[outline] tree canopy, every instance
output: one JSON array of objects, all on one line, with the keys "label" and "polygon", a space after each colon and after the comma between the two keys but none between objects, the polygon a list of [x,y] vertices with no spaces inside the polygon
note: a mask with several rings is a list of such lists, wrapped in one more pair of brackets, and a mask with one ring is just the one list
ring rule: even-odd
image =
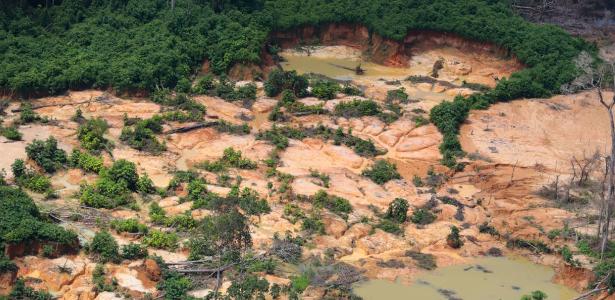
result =
[{"label": "tree canopy", "polygon": [[4,1],[0,15],[0,88],[26,96],[47,93],[59,93],[69,89],[111,87],[118,91],[152,90],[158,87],[173,87],[197,71],[204,60],[208,58],[215,73],[226,73],[235,63],[259,63],[269,32],[302,26],[332,23],[355,23],[365,25],[373,32],[392,39],[402,40],[409,30],[430,30],[452,32],[479,41],[490,41],[507,49],[528,67],[500,84],[497,96],[506,100],[523,96],[540,96],[554,91],[575,76],[575,68],[572,59],[582,50],[591,48],[586,43],[553,26],[531,24],[516,16],[505,0],[472,0],[466,1],[444,0],[429,1],[415,0],[384,0],[368,1],[346,0],[268,0],[264,1],[212,0],[178,0],[173,10],[166,0],[67,0],[54,2],[30,0],[26,1]]}]

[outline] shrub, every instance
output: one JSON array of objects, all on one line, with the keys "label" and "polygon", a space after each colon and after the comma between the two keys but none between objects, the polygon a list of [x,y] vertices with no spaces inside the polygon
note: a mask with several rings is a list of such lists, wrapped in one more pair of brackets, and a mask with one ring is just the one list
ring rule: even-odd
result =
[{"label": "shrub", "polygon": [[411,219],[412,222],[416,224],[425,225],[429,224],[435,221],[436,217],[433,213],[428,210],[421,208],[420,209],[416,209],[413,213]]},{"label": "shrub", "polygon": [[45,222],[33,201],[26,193],[18,189],[7,186],[0,186],[0,225],[0,243],[18,243],[22,241],[51,241],[65,244],[74,245],[77,241],[77,237],[75,233],[66,230],[56,225]]},{"label": "shrub", "polygon": [[569,247],[566,245],[564,245],[560,251],[561,255],[565,262],[573,266],[578,267],[580,266],[580,262],[574,258],[573,254]]},{"label": "shrub", "polygon": [[543,300],[548,298],[546,294],[543,292],[539,290],[537,290],[532,292],[528,295],[523,295],[521,298],[521,300]]},{"label": "shrub", "polygon": [[45,300],[51,300],[55,298],[49,293],[45,291],[39,290],[38,291],[26,286],[25,281],[19,277],[15,282],[11,291],[8,299],[22,299]]},{"label": "shrub", "polygon": [[155,134],[162,132],[162,127],[163,119],[159,116],[155,116],[150,119],[139,121],[132,127],[123,127],[120,137],[120,140],[134,149],[147,152],[154,154],[158,154],[167,149],[166,146],[158,141]]},{"label": "shrub", "polygon": [[349,118],[367,116],[372,116],[377,115],[381,113],[381,109],[375,101],[371,100],[360,100],[356,99],[348,102],[341,102],[335,106],[334,111],[336,115],[346,117],[344,118]]},{"label": "shrub", "polygon": [[412,258],[420,268],[428,270],[433,270],[437,268],[435,257],[431,254],[426,254],[414,251],[410,250],[406,251],[405,255]]},{"label": "shrub", "polygon": [[148,227],[144,224],[139,223],[138,219],[124,219],[122,220],[112,220],[110,223],[110,227],[115,230],[119,233],[125,232],[132,233],[139,233],[144,234],[148,232]]},{"label": "shrub", "polygon": [[175,250],[178,246],[179,237],[175,233],[169,232],[164,232],[157,230],[153,230],[148,233],[148,235],[143,238],[142,242],[146,245],[154,248],[170,250],[170,251]]},{"label": "shrub", "polygon": [[314,96],[320,99],[329,100],[335,98],[337,93],[341,90],[339,84],[335,82],[327,80],[316,80],[311,83],[312,89],[311,91]]},{"label": "shrub", "polygon": [[278,95],[285,90],[289,90],[293,92],[295,96],[299,97],[303,97],[307,94],[308,80],[305,76],[299,75],[294,71],[286,71],[275,69],[269,73],[268,78],[264,83],[264,88],[266,95],[270,97],[274,97]]},{"label": "shrub", "polygon": [[106,231],[102,231],[97,233],[96,233],[92,241],[88,246],[89,253],[96,255],[96,260],[102,263],[111,261],[114,262],[118,261],[119,255],[118,245],[115,239]]},{"label": "shrub", "polygon": [[315,215],[311,215],[311,216],[304,218],[302,223],[301,225],[301,229],[306,231],[310,234],[319,234],[321,235],[325,233],[325,227],[319,216]]},{"label": "shrub", "polygon": [[74,149],[68,160],[70,167],[80,168],[87,172],[97,173],[101,171],[103,167],[103,161],[102,157],[95,156],[78,150]]},{"label": "shrub", "polygon": [[499,236],[499,233],[496,228],[488,224],[490,223],[486,222],[485,222],[480,225],[479,226],[479,232],[481,233],[485,233],[489,234],[493,236]]},{"label": "shrub", "polygon": [[391,180],[396,179],[401,179],[401,177],[397,170],[395,165],[385,160],[377,160],[374,165],[370,168],[363,171],[361,175],[368,177],[373,181],[378,184],[383,184]]},{"label": "shrub", "polygon": [[26,124],[36,122],[41,120],[41,117],[35,112],[34,111],[31,104],[29,103],[22,103],[20,109],[21,109],[20,114],[20,123],[22,124]]},{"label": "shrub", "polygon": [[103,136],[108,130],[109,126],[105,120],[101,118],[94,118],[88,120],[84,123],[80,125],[77,131],[77,135],[82,147],[87,150],[95,152],[98,152],[107,148],[111,143]]},{"label": "shrub", "polygon": [[324,190],[319,190],[312,198],[313,205],[317,207],[324,207],[332,212],[341,216],[346,217],[348,213],[352,212],[352,206],[348,200],[340,197],[328,195]]},{"label": "shrub", "polygon": [[152,194],[156,193],[156,187],[155,187],[153,182],[145,172],[143,175],[138,178],[136,185],[136,191],[137,191],[142,194]]},{"label": "shrub", "polygon": [[1,127],[0,125],[0,134],[7,138],[7,139],[15,141],[18,141],[22,139],[22,134],[17,130],[19,129],[15,126],[7,127]]},{"label": "shrub", "polygon": [[387,91],[386,102],[393,103],[407,103],[408,101],[408,94],[405,92],[405,88],[401,88]]},{"label": "shrub", "polygon": [[100,292],[110,292],[115,290],[115,288],[112,284],[108,283],[105,277],[105,272],[104,265],[100,263],[98,263],[95,268],[92,274],[92,282],[95,286],[95,291]]},{"label": "shrub", "polygon": [[213,127],[214,128],[219,132],[223,133],[227,133],[239,135],[246,135],[250,133],[251,129],[249,125],[245,123],[240,125],[235,125],[230,123],[223,120],[219,120]]},{"label": "shrub", "polygon": [[142,259],[148,256],[148,253],[147,248],[139,244],[131,243],[122,246],[122,254],[121,254],[123,259],[133,260],[136,259]]},{"label": "shrub", "polygon": [[296,291],[296,292],[301,293],[308,287],[310,283],[310,280],[305,273],[300,276],[297,276],[291,277],[291,288]]},{"label": "shrub", "polygon": [[406,199],[401,198],[397,198],[390,203],[385,216],[388,219],[396,222],[401,223],[405,222],[407,218],[407,212],[409,205]]},{"label": "shrub", "polygon": [[400,235],[402,233],[402,229],[400,228],[398,223],[390,220],[388,219],[382,219],[378,225],[376,227],[386,232],[391,233],[396,235]]},{"label": "shrub", "polygon": [[451,232],[447,237],[447,244],[451,247],[457,249],[463,246],[463,241],[462,241],[459,233],[459,229],[455,226],[451,226]]},{"label": "shrub", "polygon": [[190,279],[175,272],[165,272],[163,275],[164,277],[162,281],[158,283],[157,287],[160,291],[164,292],[165,300],[185,299],[189,299],[187,295],[188,291],[192,289],[192,283]]},{"label": "shrub", "polygon": [[207,94],[210,92],[209,91],[213,90],[215,86],[214,79],[213,75],[209,74],[207,74],[197,79],[197,80],[193,88],[192,89],[193,92],[197,94]]},{"label": "shrub", "polygon": [[161,208],[157,202],[152,202],[149,207],[149,216],[152,222],[156,224],[164,224],[166,221],[166,212]]},{"label": "shrub", "polygon": [[3,274],[9,272],[16,272],[18,269],[17,265],[12,261],[3,253],[1,254],[0,255],[0,274]]},{"label": "shrub", "polygon": [[198,259],[204,256],[221,255],[224,261],[238,261],[242,252],[252,246],[252,240],[247,218],[235,209],[217,215],[205,217],[200,223],[198,228],[193,231],[192,238],[189,243],[190,253],[190,259]]},{"label": "shrub", "polygon": [[67,157],[65,151],[57,147],[57,140],[53,137],[49,137],[46,141],[36,140],[36,139],[30,144],[26,146],[26,153],[29,159],[31,159],[34,161],[48,173],[52,173],[67,163]]},{"label": "shrub", "polygon": [[110,209],[131,203],[133,199],[127,186],[124,181],[115,181],[107,177],[100,177],[94,185],[85,184],[81,186],[80,193],[80,199],[81,203],[87,206],[95,208],[105,208]]},{"label": "shrub", "polygon": [[230,287],[228,288],[227,293],[230,299],[265,299],[265,294],[269,289],[269,283],[266,279],[260,278],[254,275],[247,275],[237,280],[233,281]]},{"label": "shrub", "polygon": [[179,79],[175,87],[175,89],[177,92],[184,93],[189,93],[192,89],[192,85],[189,79],[187,78],[182,78],[180,79]]},{"label": "shrub", "polygon": [[124,159],[116,160],[106,174],[110,179],[116,182],[124,182],[129,190],[136,191],[137,184],[139,177],[136,170],[136,165],[132,162],[128,161]]}]

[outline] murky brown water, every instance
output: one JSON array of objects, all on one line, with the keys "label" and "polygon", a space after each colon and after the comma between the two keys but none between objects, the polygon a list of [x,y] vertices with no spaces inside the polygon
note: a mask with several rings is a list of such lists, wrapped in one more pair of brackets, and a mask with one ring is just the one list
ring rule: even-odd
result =
[{"label": "murky brown water", "polygon": [[428,272],[418,278],[413,284],[408,286],[384,280],[373,280],[357,285],[354,289],[355,293],[367,300],[377,300],[381,299],[398,300],[418,299],[423,300],[451,300],[455,299],[472,300],[517,300],[535,290],[541,290],[547,294],[549,300],[570,300],[579,294],[572,289],[550,282],[555,272],[551,268],[533,263],[523,258],[503,258],[480,258],[471,264],[454,266],[441,268],[434,271]]},{"label": "murky brown water", "polygon": [[[410,68],[401,68],[389,67],[377,64],[354,57],[344,58],[327,58],[287,53],[282,54],[286,61],[281,63],[282,67],[289,70],[296,70],[299,74],[310,73],[318,73],[332,78],[343,79],[351,79],[357,76],[353,70],[360,63],[365,72],[361,77],[394,78],[404,78],[412,74]],[[352,69],[349,70],[344,68]]]}]

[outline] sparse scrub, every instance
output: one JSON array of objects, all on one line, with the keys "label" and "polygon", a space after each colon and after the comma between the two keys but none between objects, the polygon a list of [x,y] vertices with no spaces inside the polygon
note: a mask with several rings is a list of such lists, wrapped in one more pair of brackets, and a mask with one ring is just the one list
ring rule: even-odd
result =
[{"label": "sparse scrub", "polygon": [[401,179],[401,175],[398,173],[395,165],[385,160],[377,160],[374,165],[367,169],[362,172],[362,175],[368,177],[374,182],[378,184],[384,184],[391,180],[397,179]]}]

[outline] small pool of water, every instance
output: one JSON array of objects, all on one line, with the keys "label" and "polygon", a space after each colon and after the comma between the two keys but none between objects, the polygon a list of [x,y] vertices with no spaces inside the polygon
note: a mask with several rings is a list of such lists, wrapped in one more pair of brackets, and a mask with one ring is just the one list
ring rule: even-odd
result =
[{"label": "small pool of water", "polygon": [[382,280],[372,280],[354,286],[354,292],[366,300],[377,300],[381,299],[394,300],[407,300],[411,299],[432,300],[518,300],[524,295],[539,289],[548,295],[548,300],[569,300],[575,298],[579,293],[569,288],[551,282],[555,271],[551,268],[533,263],[523,258],[480,258],[470,264],[446,267],[425,273],[421,276],[411,285],[406,286],[399,283]]},{"label": "small pool of water", "polygon": [[282,67],[286,70],[296,70],[299,74],[310,73],[315,73],[320,74],[337,79],[349,80],[357,76],[353,70],[360,64],[365,71],[362,77],[393,78],[404,78],[412,74],[410,68],[403,68],[389,67],[362,60],[358,58],[327,58],[311,56],[291,54],[283,54],[285,61],[281,63]]}]

